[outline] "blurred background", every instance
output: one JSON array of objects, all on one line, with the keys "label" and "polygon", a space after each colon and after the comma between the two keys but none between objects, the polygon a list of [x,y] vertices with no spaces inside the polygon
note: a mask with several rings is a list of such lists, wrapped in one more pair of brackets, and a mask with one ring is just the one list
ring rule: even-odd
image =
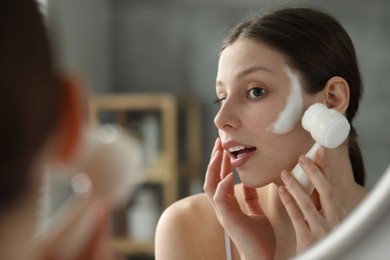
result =
[{"label": "blurred background", "polygon": [[[49,26],[52,32],[61,67],[81,72],[91,88],[91,95],[112,94],[146,94],[159,93],[177,96],[189,96],[195,98],[199,104],[198,113],[200,120],[192,120],[189,116],[187,127],[197,124],[200,131],[191,133],[200,143],[197,173],[198,183],[189,193],[194,193],[200,190],[208,160],[217,132],[213,122],[217,109],[212,103],[215,97],[215,80],[220,45],[230,27],[240,21],[269,9],[282,5],[302,5],[320,8],[335,16],[347,30],[355,44],[365,88],[365,94],[355,124],[364,156],[367,172],[367,186],[371,189],[390,162],[390,85],[390,30],[390,1],[384,0],[363,1],[347,0],[278,1],[252,0],[86,0],[46,0]],[[177,146],[189,141],[178,134]]]}]

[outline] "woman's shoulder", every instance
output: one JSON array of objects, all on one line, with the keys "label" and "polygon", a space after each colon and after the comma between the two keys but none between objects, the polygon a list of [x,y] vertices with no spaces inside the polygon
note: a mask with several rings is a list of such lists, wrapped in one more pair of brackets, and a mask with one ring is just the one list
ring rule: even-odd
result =
[{"label": "woman's shoulder", "polygon": [[[155,247],[156,251],[156,259],[218,259],[214,253],[218,254],[223,251],[223,230],[219,223],[212,207],[207,198],[206,194],[202,193],[187,197],[171,204],[162,214],[158,223],[156,231]],[[214,252],[210,253],[210,249],[212,252],[214,248]]]},{"label": "woman's shoulder", "polygon": [[[215,212],[205,193],[201,193],[199,194],[193,195],[179,200],[170,205],[163,213],[160,219],[160,222],[171,221],[176,221],[177,225],[181,225],[182,227],[195,228],[197,224],[204,226],[205,224],[204,222],[208,223],[215,224],[219,223],[216,216]],[[242,184],[235,184],[235,194],[240,204],[243,202]]]},{"label": "woman's shoulder", "polygon": [[203,226],[206,224],[203,222],[210,223],[210,219],[216,218],[214,211],[207,198],[206,194],[202,193],[184,198],[175,202],[165,209],[159,220],[159,225],[171,225],[171,223],[176,223],[172,228],[183,230],[196,229],[199,225]]}]

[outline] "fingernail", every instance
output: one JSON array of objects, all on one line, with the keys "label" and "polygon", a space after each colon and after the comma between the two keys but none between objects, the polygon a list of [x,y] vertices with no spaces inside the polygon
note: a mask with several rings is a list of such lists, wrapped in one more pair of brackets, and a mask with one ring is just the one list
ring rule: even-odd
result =
[{"label": "fingernail", "polygon": [[284,186],[280,186],[279,189],[280,194],[286,194],[286,188]]},{"label": "fingernail", "polygon": [[229,180],[233,178],[233,172],[230,172],[230,173],[225,176],[224,176],[221,174],[220,176],[221,180],[231,181]]},{"label": "fingernail", "polygon": [[325,154],[324,149],[320,149],[318,152],[318,156],[320,160],[324,160],[325,158]]},{"label": "fingernail", "polygon": [[283,180],[288,180],[290,176],[289,172],[284,170],[281,172],[281,176]]},{"label": "fingernail", "polygon": [[307,164],[309,161],[309,160],[305,155],[301,155],[299,158],[299,162],[303,164]]},{"label": "fingernail", "polygon": [[212,157],[212,159],[216,158],[220,152],[221,151],[217,150]]},{"label": "fingernail", "polygon": [[218,138],[216,138],[214,144],[213,149],[217,149],[216,148],[218,144]]}]

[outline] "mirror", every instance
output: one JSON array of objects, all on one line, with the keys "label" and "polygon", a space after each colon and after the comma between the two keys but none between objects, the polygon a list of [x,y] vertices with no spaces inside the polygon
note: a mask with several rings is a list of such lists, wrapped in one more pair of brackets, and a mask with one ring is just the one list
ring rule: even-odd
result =
[{"label": "mirror", "polygon": [[[385,222],[378,221],[389,213],[389,207],[385,208],[385,200],[389,198],[390,184],[389,169],[382,175],[389,163],[390,143],[388,136],[390,125],[388,118],[390,92],[387,86],[390,81],[388,70],[390,66],[390,37],[388,33],[390,1],[378,1],[298,0],[292,1],[250,0],[241,2],[220,0],[204,1],[183,1],[179,4],[176,0],[158,1],[96,0],[83,1],[71,0],[49,0],[55,13],[60,42],[58,51],[65,67],[70,64],[79,66],[88,76],[95,92],[110,91],[169,91],[175,93],[185,93],[200,97],[203,105],[202,127],[204,152],[203,169],[200,174],[204,174],[216,134],[213,118],[217,109],[212,105],[219,48],[226,29],[238,21],[279,4],[306,4],[323,9],[336,17],[346,29],[354,42],[365,87],[365,94],[355,123],[367,170],[367,185],[372,191],[356,210],[347,218],[343,224],[311,249],[299,257],[303,259],[312,259],[318,256],[334,257],[347,256],[353,259],[353,255],[367,248],[365,243],[374,244],[375,239],[369,241],[359,233],[360,228],[385,231]],[[372,245],[371,249],[364,252],[371,252],[376,248]]]},{"label": "mirror", "polygon": [[301,260],[320,259],[369,259],[373,257],[376,259],[384,259],[388,257],[389,251],[388,246],[390,235],[390,164],[387,169],[373,189],[369,194],[349,216],[342,222],[340,226],[335,229],[324,238],[296,258]]},{"label": "mirror", "polygon": [[[147,92],[160,91],[198,96],[202,102],[202,127],[204,151],[211,150],[217,133],[212,120],[218,108],[212,104],[215,93],[214,89],[219,49],[227,29],[233,24],[278,5],[307,5],[320,8],[335,16],[344,26],[354,42],[365,87],[365,93],[355,123],[368,172],[367,177],[367,187],[372,188],[386,168],[390,151],[389,139],[383,139],[390,131],[388,117],[390,94],[388,90],[390,59],[388,26],[390,19],[386,11],[390,9],[390,2],[386,1],[346,1],[296,0],[292,1],[278,0],[268,0],[226,1],[222,0],[200,1],[189,0],[180,2],[174,0],[160,1],[94,0],[81,1],[76,0],[47,0],[51,15],[50,21],[62,66],[66,68],[78,69],[85,74],[94,92],[117,92],[124,91]],[[203,155],[203,175],[208,163],[208,152]]]}]

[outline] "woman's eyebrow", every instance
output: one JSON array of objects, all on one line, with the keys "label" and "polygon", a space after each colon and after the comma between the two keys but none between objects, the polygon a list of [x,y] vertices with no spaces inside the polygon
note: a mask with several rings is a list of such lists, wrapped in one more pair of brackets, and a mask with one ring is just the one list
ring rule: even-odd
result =
[{"label": "woman's eyebrow", "polygon": [[[261,71],[264,72],[271,74],[277,74],[276,71],[274,71],[268,68],[261,66],[252,66],[254,67],[250,67],[246,69],[245,69],[237,74],[238,79],[239,78],[252,73],[255,72]],[[216,83],[216,87],[223,87],[223,82],[219,80],[217,80]]]},{"label": "woman's eyebrow", "polygon": [[276,74],[276,72],[268,68],[261,66],[252,66],[254,67],[250,67],[246,69],[237,74],[239,75],[236,76],[241,77],[245,75],[250,74],[254,72],[261,71],[266,72],[272,74]]}]

